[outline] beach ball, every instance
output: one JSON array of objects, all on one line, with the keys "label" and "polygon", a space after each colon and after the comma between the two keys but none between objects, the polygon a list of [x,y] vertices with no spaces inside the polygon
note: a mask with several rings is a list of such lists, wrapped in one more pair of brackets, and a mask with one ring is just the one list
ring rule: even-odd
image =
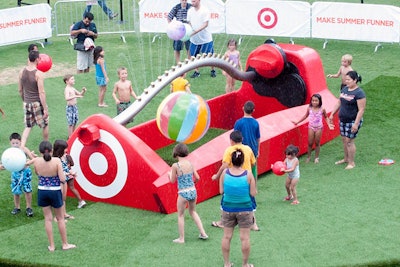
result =
[{"label": "beach ball", "polygon": [[179,40],[185,36],[185,32],[186,32],[184,24],[182,22],[175,20],[174,20],[170,22],[167,27],[167,35],[170,39],[175,40]]},{"label": "beach ball", "polygon": [[184,92],[176,92],[167,96],[161,103],[158,108],[156,118],[157,125],[160,131],[166,138],[188,144],[193,143],[201,139],[208,130],[210,123],[210,110],[206,101],[198,95]]},{"label": "beach ball", "polygon": [[46,54],[39,54],[39,61],[37,67],[37,69],[43,72],[47,72],[52,66],[52,61],[51,57]]},{"label": "beach ball", "polygon": [[184,42],[188,41],[189,40],[191,35],[193,32],[193,30],[190,24],[186,23],[183,23],[183,24],[185,28],[185,34],[180,40]]},{"label": "beach ball", "polygon": [[6,149],[3,153],[1,157],[1,163],[5,169],[12,172],[21,170],[25,167],[26,161],[26,156],[24,152],[20,149],[15,147],[11,147],[11,148]]},{"label": "beach ball", "polygon": [[280,176],[284,174],[286,172],[282,172],[281,170],[282,168],[286,169],[286,167],[285,163],[281,161],[279,161],[275,162],[272,166],[272,169],[273,173]]}]

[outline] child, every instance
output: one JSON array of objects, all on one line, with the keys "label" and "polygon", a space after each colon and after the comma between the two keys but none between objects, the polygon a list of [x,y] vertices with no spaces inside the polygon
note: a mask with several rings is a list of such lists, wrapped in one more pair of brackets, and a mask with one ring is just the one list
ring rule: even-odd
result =
[{"label": "child", "polygon": [[171,82],[170,91],[171,93],[176,92],[182,91],[184,92],[191,93],[190,86],[190,84],[186,78],[185,80],[186,74],[186,72],[179,77],[175,79]]},{"label": "child", "polygon": [[168,173],[171,184],[177,181],[178,185],[178,198],[177,202],[178,220],[179,238],[173,240],[174,243],[185,243],[184,234],[184,214],[187,204],[189,208],[189,212],[200,232],[199,238],[204,240],[209,238],[208,237],[203,227],[201,220],[195,209],[196,207],[197,192],[194,183],[200,179],[199,175],[187,157],[189,153],[188,147],[182,143],[178,143],[173,150],[173,157],[178,159],[178,162],[173,164],[170,171]]},{"label": "child", "polygon": [[290,204],[296,205],[300,203],[298,200],[297,195],[296,186],[298,182],[300,177],[299,162],[297,155],[299,151],[298,147],[297,147],[293,145],[290,145],[286,148],[285,153],[286,157],[284,161],[286,168],[282,168],[281,171],[286,173],[288,174],[285,185],[287,193],[288,193],[287,197],[284,198],[284,201],[289,201],[293,199],[293,202]]},{"label": "child", "polygon": [[[20,171],[15,171],[11,173],[11,190],[13,195],[14,201],[14,208],[11,212],[11,214],[15,215],[21,212],[20,205],[20,196],[23,190],[25,194],[26,206],[26,216],[33,217],[32,202],[32,182],[31,184],[32,174],[30,167],[26,167]],[[35,156],[33,152],[26,148],[21,147],[21,135],[17,133],[12,133],[9,138],[11,147],[21,148],[26,153],[30,159],[33,159]],[[3,169],[3,166],[0,167]]]},{"label": "child", "polygon": [[67,183],[62,185],[63,199],[64,204],[63,208],[64,218],[67,219],[74,219],[74,217],[66,213],[66,207],[65,205],[67,189],[67,185],[72,192],[78,200],[78,209],[83,207],[87,204],[81,197],[77,190],[74,186],[74,180],[76,177],[76,172],[72,171],[71,168],[74,164],[72,157],[67,153],[68,147],[68,143],[63,140],[55,140],[53,147],[53,156],[60,158],[62,165],[66,178]]},{"label": "child", "polygon": [[75,81],[74,76],[70,74],[68,74],[64,76],[63,80],[66,85],[64,92],[65,99],[67,102],[66,111],[66,115],[68,126],[68,138],[71,136],[75,129],[77,123],[79,119],[79,116],[77,104],[77,98],[79,98],[83,97],[86,91],[86,87],[83,87],[81,92],[77,91],[74,87]]},{"label": "child", "polygon": [[[260,145],[260,130],[259,123],[252,115],[255,110],[255,106],[254,102],[250,101],[246,101],[243,107],[244,114],[243,117],[236,121],[234,125],[234,130],[237,130],[241,132],[243,137],[243,145],[247,145],[251,148],[256,159],[259,157]],[[257,173],[258,175],[257,167],[257,163],[252,166],[252,173],[257,181]]]},{"label": "child", "polygon": [[99,46],[95,47],[93,56],[96,69],[96,83],[99,87],[98,107],[108,107],[108,106],[104,101],[105,93],[107,89],[107,85],[109,81],[108,74],[107,76],[106,66],[104,58],[104,54],[105,54],[103,47]]},{"label": "child", "polygon": [[[137,97],[132,87],[132,85],[131,81],[127,80],[128,72],[127,74],[127,70],[124,66],[118,69],[118,71],[119,81],[116,82],[113,89],[112,95],[114,99],[117,106],[117,115],[121,113],[128,108],[131,104],[131,96],[132,96],[136,99],[138,98]],[[133,121],[133,118],[130,122],[129,120],[128,123]],[[118,93],[118,98],[117,96]]]},{"label": "child", "polygon": [[[228,49],[223,56],[233,62],[236,66],[238,68],[242,71],[242,66],[240,60],[240,53],[237,49],[237,43],[235,39],[230,39],[227,45]],[[226,85],[225,89],[227,94],[228,93],[233,92],[235,89],[235,81],[237,81],[224,71],[223,70],[223,75],[227,76],[226,77]]]},{"label": "child", "polygon": [[351,66],[353,58],[352,55],[348,54],[346,54],[342,56],[341,61],[341,65],[337,73],[335,74],[328,74],[327,77],[330,78],[337,78],[341,77],[341,89],[346,86],[345,81],[346,75],[348,72],[353,70]]},{"label": "child", "polygon": [[311,153],[314,142],[315,144],[315,158],[314,163],[319,163],[320,141],[322,135],[323,123],[322,117],[324,117],[329,128],[329,129],[333,130],[334,126],[329,120],[327,116],[326,111],[322,106],[322,98],[320,94],[314,94],[311,98],[309,106],[306,112],[302,118],[296,122],[292,121],[296,125],[297,125],[308,117],[309,121],[308,128],[308,143],[307,158],[306,163],[310,162],[311,157]]}]

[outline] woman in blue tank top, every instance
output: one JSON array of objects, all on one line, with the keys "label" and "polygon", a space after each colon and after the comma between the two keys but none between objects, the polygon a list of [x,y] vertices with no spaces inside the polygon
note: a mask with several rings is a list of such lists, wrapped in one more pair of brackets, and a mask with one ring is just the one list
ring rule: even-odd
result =
[{"label": "woman in blue tank top", "polygon": [[251,172],[246,171],[242,167],[244,160],[244,154],[242,150],[238,149],[232,153],[232,167],[224,170],[221,176],[219,188],[220,188],[220,193],[223,195],[221,203],[222,209],[222,224],[224,227],[224,235],[222,239],[222,252],[224,260],[224,266],[230,266],[232,265],[229,259],[230,249],[230,245],[234,229],[236,225],[239,225],[240,236],[242,249],[242,266],[253,266],[247,262],[250,254],[250,230],[254,223],[253,204],[252,206],[251,196],[255,196],[257,193],[255,181],[254,177]]}]

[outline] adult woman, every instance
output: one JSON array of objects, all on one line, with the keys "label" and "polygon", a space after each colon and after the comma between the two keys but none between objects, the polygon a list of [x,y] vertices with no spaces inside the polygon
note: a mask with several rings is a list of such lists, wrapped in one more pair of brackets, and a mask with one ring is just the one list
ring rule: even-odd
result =
[{"label": "adult woman", "polygon": [[363,122],[363,116],[366,105],[366,96],[364,92],[356,83],[361,82],[361,78],[356,71],[349,71],[346,75],[345,81],[346,85],[341,91],[340,97],[329,118],[331,122],[335,113],[339,110],[340,131],[342,138],[344,153],[344,158],[334,163],[337,165],[340,164],[347,163],[346,169],[353,169],[355,166],[354,158],[355,160],[356,147],[354,141]]},{"label": "adult woman", "polygon": [[253,205],[252,203],[251,196],[255,196],[257,191],[256,189],[255,180],[251,172],[245,170],[241,167],[244,161],[244,154],[242,150],[236,149],[231,156],[233,166],[223,171],[219,184],[220,192],[223,195],[221,203],[222,209],[222,224],[224,227],[224,233],[221,244],[224,261],[224,266],[227,267],[234,265],[229,261],[230,245],[233,234],[234,227],[239,224],[242,256],[242,266],[252,267],[253,265],[248,263],[248,259],[250,254],[250,230],[254,223]]},{"label": "adult woman", "polygon": [[75,248],[76,246],[67,242],[67,236],[64,217],[62,208],[63,204],[61,188],[61,183],[65,183],[65,176],[60,159],[52,156],[52,144],[47,141],[42,141],[39,146],[39,151],[43,156],[35,158],[29,163],[33,164],[35,172],[38,176],[38,206],[42,207],[45,220],[45,228],[49,243],[48,250],[50,251],[54,251],[55,247],[52,228],[52,209],[54,209],[62,242],[62,249],[65,250]]}]

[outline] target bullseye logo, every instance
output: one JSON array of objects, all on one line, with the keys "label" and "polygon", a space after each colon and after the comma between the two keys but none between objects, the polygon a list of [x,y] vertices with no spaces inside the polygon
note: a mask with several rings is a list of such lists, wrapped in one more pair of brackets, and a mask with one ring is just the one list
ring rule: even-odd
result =
[{"label": "target bullseye logo", "polygon": [[[100,138],[95,146],[84,146],[77,137],[71,147],[70,153],[73,158],[80,159],[75,162],[75,168],[82,173],[78,173],[77,180],[80,186],[89,194],[95,197],[105,199],[113,197],[117,195],[122,190],[126,183],[128,176],[128,164],[125,152],[120,142],[112,134],[105,130],[100,130]],[[96,177],[96,180],[90,180],[86,177]]]},{"label": "target bullseye logo", "polygon": [[278,17],[276,13],[273,9],[269,8],[264,8],[260,10],[258,14],[258,21],[261,27],[265,28],[266,29],[270,29],[276,26],[276,25],[278,21]]}]

